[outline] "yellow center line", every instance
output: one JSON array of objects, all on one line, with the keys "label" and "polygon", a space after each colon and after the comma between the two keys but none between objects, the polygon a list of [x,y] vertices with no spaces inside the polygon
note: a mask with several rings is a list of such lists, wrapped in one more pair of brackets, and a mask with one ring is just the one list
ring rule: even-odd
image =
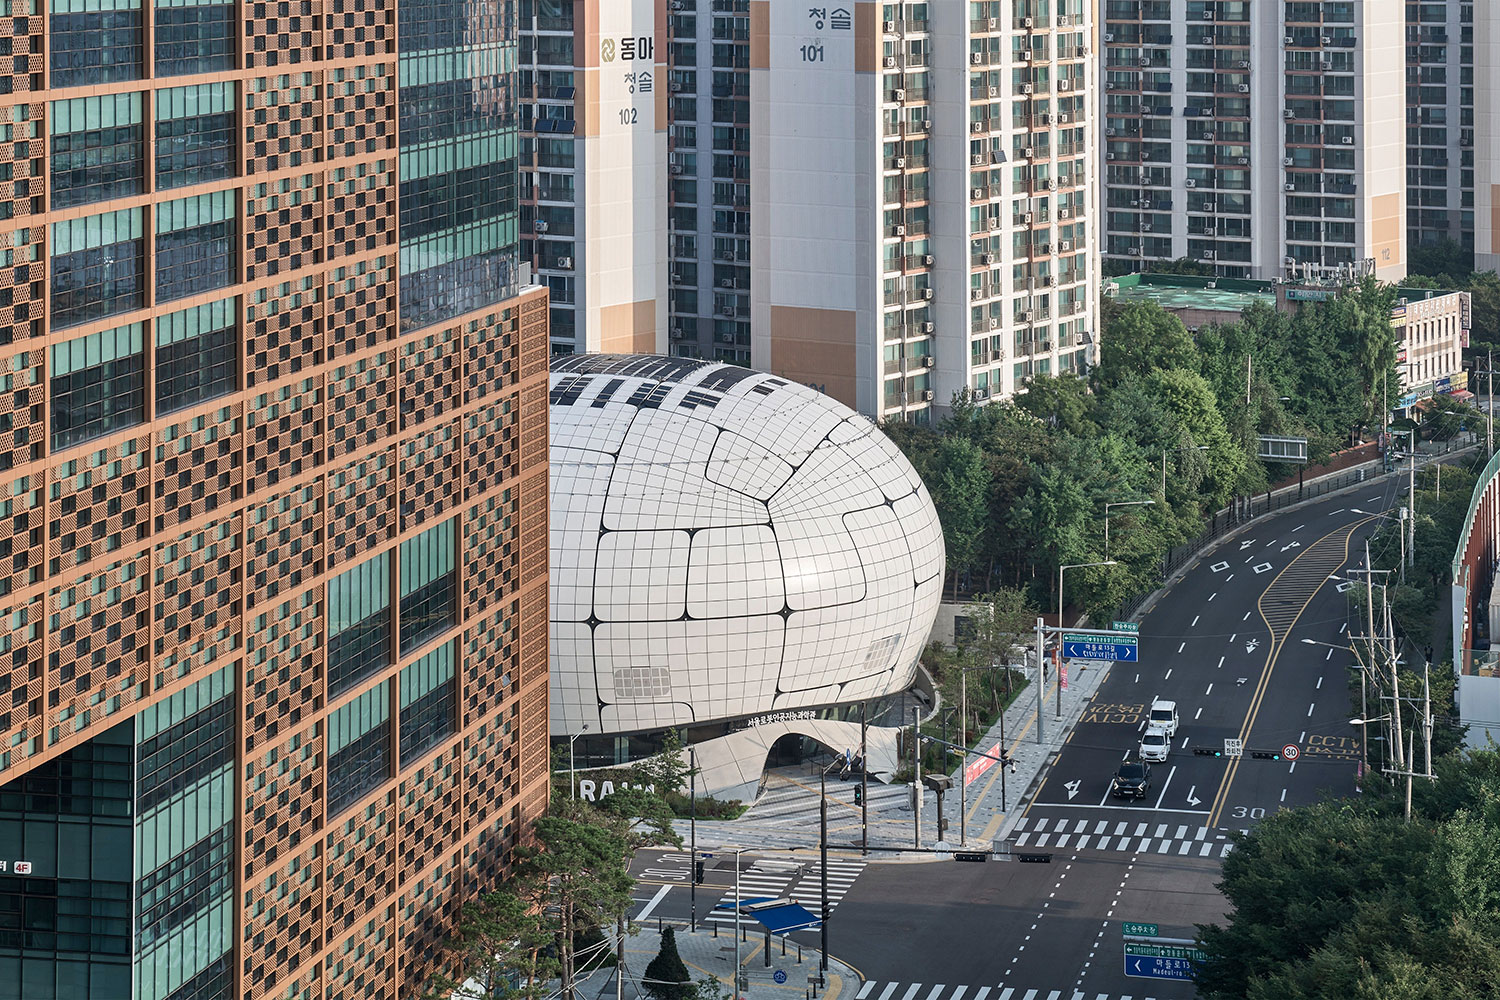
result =
[{"label": "yellow center line", "polygon": [[[1323,586],[1321,579],[1300,606],[1278,638],[1276,626],[1268,619],[1262,603],[1281,579],[1305,556],[1309,555],[1323,542],[1343,532],[1343,551],[1339,566],[1346,562],[1353,532],[1360,526],[1375,519],[1371,517],[1345,525],[1324,535],[1301,552],[1269,583],[1257,600],[1257,611],[1268,630],[1271,638],[1265,663],[1239,735],[1242,744],[1247,739],[1261,706],[1279,655],[1297,622]],[[1242,758],[1237,757],[1230,761],[1215,797],[1207,823],[1209,827],[1217,827]]]}]

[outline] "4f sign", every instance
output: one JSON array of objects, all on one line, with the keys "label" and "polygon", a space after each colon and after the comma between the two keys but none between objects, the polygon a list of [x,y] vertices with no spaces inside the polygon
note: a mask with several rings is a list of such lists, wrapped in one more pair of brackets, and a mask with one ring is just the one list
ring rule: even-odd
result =
[{"label": "4f sign", "polygon": [[32,862],[23,860],[9,861],[0,860],[0,874],[4,874],[8,872],[17,875],[32,875],[33,867]]}]

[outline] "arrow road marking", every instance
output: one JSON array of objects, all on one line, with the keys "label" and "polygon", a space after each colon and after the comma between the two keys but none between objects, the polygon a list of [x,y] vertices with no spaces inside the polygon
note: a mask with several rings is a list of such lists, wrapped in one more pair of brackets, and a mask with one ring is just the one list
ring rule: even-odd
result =
[{"label": "arrow road marking", "polygon": [[1192,785],[1187,795],[1186,801],[1192,806],[1195,807],[1201,804],[1201,799],[1195,797],[1196,785]]},{"label": "arrow road marking", "polygon": [[1259,644],[1259,640],[1255,638],[1251,638],[1246,640],[1245,644],[1247,653],[1253,653]]},{"label": "arrow road marking", "polygon": [[1249,539],[1241,542],[1240,547],[1240,552],[1255,544],[1256,539]]},{"label": "arrow road marking", "polygon": [[1072,781],[1066,782],[1064,786],[1067,790],[1068,794],[1068,799],[1071,801],[1079,792],[1081,785],[1081,779],[1075,779]]},{"label": "arrow road marking", "polygon": [[1236,682],[1238,686],[1242,686],[1246,684],[1249,678],[1246,677],[1239,677]]},{"label": "arrow road marking", "polygon": [[1290,549],[1299,548],[1301,547],[1301,542],[1293,541],[1279,550],[1283,553]]}]

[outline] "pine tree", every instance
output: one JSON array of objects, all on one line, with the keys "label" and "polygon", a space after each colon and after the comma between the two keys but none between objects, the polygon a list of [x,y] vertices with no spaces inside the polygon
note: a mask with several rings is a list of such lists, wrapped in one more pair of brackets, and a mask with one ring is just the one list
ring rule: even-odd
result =
[{"label": "pine tree", "polygon": [[645,972],[645,980],[642,985],[646,993],[656,1000],[692,1000],[697,990],[691,980],[690,973],[678,952],[673,927],[663,929],[660,950],[648,965]]}]

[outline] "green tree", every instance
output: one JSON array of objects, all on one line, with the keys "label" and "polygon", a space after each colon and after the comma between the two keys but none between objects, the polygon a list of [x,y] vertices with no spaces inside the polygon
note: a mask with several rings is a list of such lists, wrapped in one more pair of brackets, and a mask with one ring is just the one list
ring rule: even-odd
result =
[{"label": "green tree", "polygon": [[675,930],[671,927],[665,927],[662,932],[660,950],[647,966],[642,986],[647,995],[656,1000],[696,1000],[698,990],[692,982],[690,972],[678,953],[675,937]]},{"label": "green tree", "polygon": [[[973,633],[970,642],[982,665],[1004,665],[1011,662],[1011,649],[1024,644],[1033,635],[1039,611],[1022,590],[1003,587],[976,598],[967,610]],[[1007,694],[1011,691],[1011,670],[1003,670]],[[999,706],[992,703],[992,712]],[[991,685],[987,690],[996,691]]]},{"label": "green tree", "polygon": [[1249,463],[1244,448],[1231,438],[1208,381],[1202,376],[1185,368],[1154,372],[1146,381],[1166,409],[1174,415],[1186,437],[1196,444],[1206,446],[1208,469],[1202,488],[1210,505],[1222,506],[1248,479]]},{"label": "green tree", "polygon": [[554,955],[555,930],[542,912],[525,899],[533,893],[512,883],[499,890],[482,896],[464,905],[454,936],[443,944],[445,965],[464,970],[459,980],[440,973],[428,983],[428,1000],[541,1000],[550,993],[550,982],[561,969]]},{"label": "green tree", "polygon": [[1154,303],[1132,302],[1116,313],[1100,344],[1100,363],[1094,374],[1097,384],[1111,385],[1131,375],[1146,375],[1159,370],[1196,369],[1198,360],[1192,338],[1180,320]]},{"label": "green tree", "polygon": [[1098,434],[1099,429],[1090,416],[1094,403],[1085,380],[1076,374],[1066,373],[1058,376],[1046,375],[1033,376],[1026,381],[1024,391],[1016,398],[1016,405],[1044,423],[1078,437],[1091,437]]},{"label": "green tree", "polygon": [[1445,239],[1433,245],[1416,245],[1409,249],[1409,269],[1411,274],[1441,278],[1445,287],[1452,287],[1465,276],[1472,272],[1475,258],[1473,251],[1450,239]]},{"label": "green tree", "polygon": [[946,437],[941,442],[937,461],[938,473],[932,488],[933,499],[942,525],[949,572],[953,574],[955,595],[959,577],[973,568],[982,549],[987,506],[986,499],[989,487],[989,474],[981,449],[965,437]]}]

